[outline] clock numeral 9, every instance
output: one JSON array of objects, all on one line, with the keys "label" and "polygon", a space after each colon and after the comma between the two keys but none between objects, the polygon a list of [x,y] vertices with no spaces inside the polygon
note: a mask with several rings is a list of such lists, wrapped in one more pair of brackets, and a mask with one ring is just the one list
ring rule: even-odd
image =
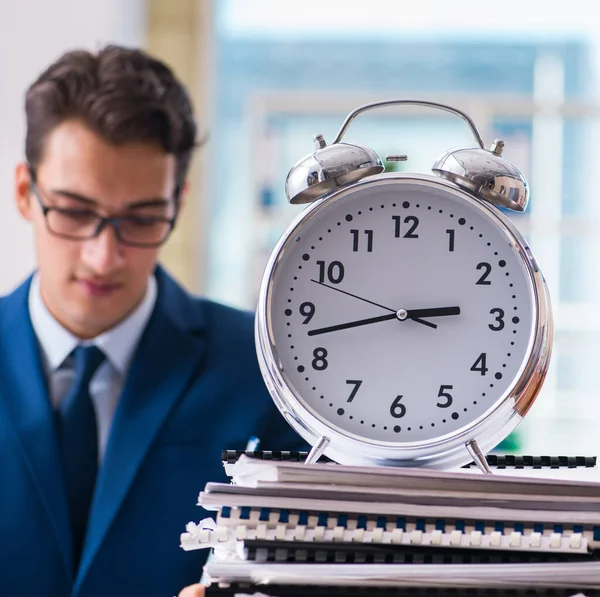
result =
[{"label": "clock numeral 9", "polygon": [[305,302],[300,305],[299,310],[300,314],[306,318],[302,323],[307,325],[311,320],[315,313],[315,305],[311,302]]},{"label": "clock numeral 9", "polygon": [[332,261],[327,268],[325,261],[317,261],[317,265],[319,266],[319,283],[324,283],[326,278],[331,284],[338,284],[344,279],[344,265],[339,261]]},{"label": "clock numeral 9", "polygon": [[493,308],[490,312],[491,315],[496,315],[495,321],[498,325],[490,324],[487,326],[493,331],[498,331],[502,330],[505,326],[504,318],[505,314],[501,308]]},{"label": "clock numeral 9", "polygon": [[492,268],[490,264],[486,262],[480,262],[476,267],[477,271],[483,269],[484,272],[476,283],[476,285],[491,285],[491,281],[487,279],[491,272]]},{"label": "clock numeral 9", "polygon": [[358,391],[363,382],[361,381],[363,380],[346,380],[346,384],[350,384],[354,385],[349,397],[348,396],[347,403],[352,402]]},{"label": "clock numeral 9", "polygon": [[450,385],[441,385],[439,390],[438,397],[443,397],[447,400],[443,403],[439,401],[436,405],[441,408],[447,408],[451,406],[453,402],[453,397],[445,390],[452,390],[454,386]]},{"label": "clock numeral 9", "polygon": [[404,417],[406,413],[406,406],[399,401],[403,398],[403,395],[398,395],[394,400],[390,408],[390,413],[392,417],[396,418],[400,418]]},{"label": "clock numeral 9", "polygon": [[[415,232],[419,224],[419,219],[415,216],[406,216],[404,219],[404,223],[410,226],[406,233],[404,234],[403,238],[418,238],[418,236]],[[399,238],[401,234],[401,216],[391,216],[395,223],[395,237]]]},{"label": "clock numeral 9", "polygon": [[313,356],[314,358],[312,362],[312,366],[314,370],[320,371],[325,370],[328,366],[328,362],[326,358],[328,354],[327,350],[321,347],[317,348],[313,352]]},{"label": "clock numeral 9", "polygon": [[487,356],[486,353],[481,353],[473,365],[471,366],[470,370],[476,372],[480,372],[482,376],[486,374],[488,370],[486,363]]},{"label": "clock numeral 9", "polygon": [[[372,252],[373,248],[373,230],[363,230],[367,238],[366,245],[366,252]],[[359,239],[360,231],[356,229],[351,229],[350,232],[353,237],[353,252],[359,252]]]}]

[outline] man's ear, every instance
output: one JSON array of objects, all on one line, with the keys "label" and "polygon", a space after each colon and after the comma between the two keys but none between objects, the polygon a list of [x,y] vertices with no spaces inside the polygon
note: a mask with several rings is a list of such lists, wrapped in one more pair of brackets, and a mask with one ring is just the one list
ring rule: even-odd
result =
[{"label": "man's ear", "polygon": [[31,182],[29,168],[27,164],[22,162],[15,167],[15,197],[17,208],[22,217],[28,220],[32,220],[31,193]]},{"label": "man's ear", "polygon": [[178,213],[181,213],[185,205],[185,204],[189,190],[189,182],[186,180],[180,187],[178,203]]}]

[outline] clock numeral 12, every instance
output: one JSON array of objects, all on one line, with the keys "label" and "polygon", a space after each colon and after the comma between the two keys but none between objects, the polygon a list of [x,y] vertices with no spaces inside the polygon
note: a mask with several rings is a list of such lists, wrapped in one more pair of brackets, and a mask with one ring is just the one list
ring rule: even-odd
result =
[{"label": "clock numeral 12", "polygon": [[[406,216],[404,219],[404,223],[410,225],[408,231],[404,234],[404,238],[418,238],[418,236],[415,232],[419,224],[419,219],[415,216]],[[391,216],[395,223],[395,237],[398,238],[400,237],[401,227],[401,216]]]},{"label": "clock numeral 12", "polygon": [[[350,232],[353,236],[353,252],[359,252],[359,239],[360,231],[356,229],[351,229]],[[364,230],[364,232],[367,237],[367,243],[366,248],[367,252],[372,252],[373,248],[373,230]]]}]

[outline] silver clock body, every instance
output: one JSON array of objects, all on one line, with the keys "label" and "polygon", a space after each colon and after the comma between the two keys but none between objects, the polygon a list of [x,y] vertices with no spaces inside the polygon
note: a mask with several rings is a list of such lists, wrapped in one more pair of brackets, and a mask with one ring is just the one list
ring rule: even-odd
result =
[{"label": "silver clock body", "polygon": [[297,217],[275,247],[265,270],[260,292],[256,320],[256,344],[261,371],[274,402],[290,425],[313,446],[323,437],[329,442],[324,454],[339,463],[453,468],[472,460],[465,446],[474,440],[485,453],[494,447],[523,419],[540,390],[550,359],[553,329],[549,297],[545,281],[524,238],[498,209],[443,179],[426,175],[382,174],[363,179],[313,203]]}]

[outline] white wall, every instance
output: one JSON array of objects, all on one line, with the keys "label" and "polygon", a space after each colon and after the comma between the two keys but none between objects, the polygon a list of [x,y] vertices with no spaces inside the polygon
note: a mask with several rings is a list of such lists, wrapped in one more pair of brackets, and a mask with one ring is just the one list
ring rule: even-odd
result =
[{"label": "white wall", "polygon": [[145,41],[145,0],[0,0],[0,295],[5,294],[28,274],[34,266],[33,244],[28,225],[19,218],[14,202],[12,189],[14,165],[23,157],[25,128],[23,109],[24,90],[46,66],[66,50],[78,47],[94,49],[109,43],[141,46]]}]

